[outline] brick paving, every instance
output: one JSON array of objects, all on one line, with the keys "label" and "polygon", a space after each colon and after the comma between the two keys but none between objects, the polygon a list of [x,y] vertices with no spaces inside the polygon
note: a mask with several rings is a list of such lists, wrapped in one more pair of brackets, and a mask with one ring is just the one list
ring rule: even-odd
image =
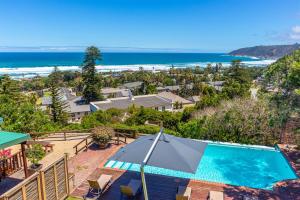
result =
[{"label": "brick paving", "polygon": [[[236,200],[243,199],[243,196],[254,196],[261,200],[280,200],[300,200],[300,179],[296,180],[286,181],[279,183],[275,186],[273,191],[260,190],[243,187],[237,187],[229,185],[200,181],[184,179],[172,177],[149,174],[146,175],[149,197],[150,199],[161,200],[175,200],[176,188],[180,185],[185,185],[192,188],[192,195],[191,200],[202,199],[207,199],[208,194],[211,190],[224,192],[225,200]],[[109,174],[113,175],[114,182],[110,188],[105,193],[101,199],[106,200],[120,199],[120,185],[128,183],[130,179],[134,178],[136,179],[140,179],[139,173],[115,169],[103,168],[103,166],[109,157],[115,153],[122,145],[112,145],[107,150],[100,150],[92,146],[87,152],[83,152],[76,156],[70,159],[70,172],[75,172],[75,185],[76,189],[71,193],[72,196],[81,197],[87,193],[88,187],[87,178],[97,179],[101,174]],[[287,151],[281,146],[280,147],[295,170],[298,175],[300,174],[300,152],[295,149]],[[138,200],[143,200],[143,194],[139,194]]]},{"label": "brick paving", "polygon": [[91,145],[87,151],[82,152],[75,156],[69,159],[68,165],[69,167],[69,173],[71,173],[75,174],[75,178],[74,183],[75,187],[79,186],[82,182],[86,180],[89,175],[97,168],[99,168],[101,164],[104,165],[108,158],[116,152],[117,152],[119,148],[120,148],[125,145],[123,144],[118,145],[112,144],[107,148],[102,150],[100,149],[95,145]]},{"label": "brick paving", "polygon": [[[258,190],[240,187],[236,187],[223,184],[212,183],[172,177],[155,175],[151,174],[146,174],[147,188],[148,189],[149,199],[158,200],[175,200],[176,191],[178,186],[187,186],[192,188],[191,200],[207,199],[209,191],[220,191],[224,192],[225,200],[233,200],[242,199],[245,195],[258,197],[260,199],[269,200],[267,199],[277,200],[281,199],[279,195],[273,192],[262,190]],[[140,174],[136,172],[105,168],[98,168],[88,177],[92,179],[97,179],[102,174],[109,174],[113,175],[113,184],[111,185],[100,199],[107,200],[120,199],[120,185],[125,185],[132,179],[140,179]],[[85,181],[70,194],[76,197],[81,197],[88,193],[87,192],[89,187],[87,182]],[[144,199],[142,193],[138,196],[137,200],[141,200]]]}]

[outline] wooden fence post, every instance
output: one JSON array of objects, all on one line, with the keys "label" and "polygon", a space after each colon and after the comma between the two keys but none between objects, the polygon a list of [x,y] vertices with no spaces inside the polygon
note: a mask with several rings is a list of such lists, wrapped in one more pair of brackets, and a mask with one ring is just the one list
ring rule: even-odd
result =
[{"label": "wooden fence post", "polygon": [[65,161],[64,165],[65,164],[64,168],[65,166],[65,180],[66,182],[65,181],[66,185],[66,190],[69,197],[70,192],[69,183],[69,179],[68,164],[68,153],[65,153],[64,159]]},{"label": "wooden fence post", "polygon": [[40,171],[40,175],[41,185],[42,191],[41,189],[42,195],[42,199],[45,200],[46,200],[46,194],[45,185],[45,181],[44,172],[42,171]]},{"label": "wooden fence post", "polygon": [[26,197],[26,188],[24,184],[21,189],[22,191],[22,199],[24,200],[28,199]]}]

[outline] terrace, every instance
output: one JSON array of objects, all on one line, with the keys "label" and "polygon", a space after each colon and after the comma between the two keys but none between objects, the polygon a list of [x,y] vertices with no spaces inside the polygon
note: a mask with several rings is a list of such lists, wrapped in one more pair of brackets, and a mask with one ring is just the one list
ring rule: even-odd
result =
[{"label": "terrace", "polygon": [[[272,190],[255,189],[205,181],[161,175],[150,174],[146,173],[146,177],[149,197],[149,199],[175,199],[176,192],[178,186],[187,186],[192,189],[191,200],[202,199],[206,199],[210,191],[220,191],[224,193],[224,200],[241,199],[246,196],[256,197],[259,199],[293,199],[298,200],[300,195],[300,180],[283,181],[276,184]],[[132,179],[140,179],[140,173],[128,170],[116,169],[104,167],[110,157],[114,155],[120,148],[126,145],[122,143],[111,143],[109,147],[101,150],[95,145],[90,145],[86,151],[80,152],[76,155],[74,149],[68,162],[69,174],[74,174],[73,184],[71,184],[70,195],[72,196],[81,198],[88,193],[89,186],[87,180],[90,179],[98,179],[101,174],[109,174],[113,176],[113,183],[111,185],[100,199],[110,200],[112,199],[120,199],[120,185],[125,185]],[[300,174],[300,164],[299,159],[300,155],[300,151],[290,146],[282,145],[278,145],[299,177]],[[6,189],[2,186],[13,187],[25,178],[22,170],[20,170],[2,181],[0,189]],[[56,153],[58,146],[67,145],[69,141],[55,141],[55,151],[48,156],[49,160],[53,160],[57,155],[55,154],[62,154],[60,151]],[[79,142],[75,140],[71,146],[70,144],[70,153],[74,145],[74,144]],[[141,193],[137,199],[144,199],[143,193]],[[127,139],[127,143],[131,143],[135,139]],[[15,177],[23,177],[22,179],[15,179]]]},{"label": "terrace", "polygon": [[[280,182],[274,186],[273,190],[254,189],[241,186],[239,187],[225,184],[181,178],[151,174],[146,174],[147,185],[148,189],[149,199],[161,199],[168,200],[175,199],[176,191],[179,185],[187,186],[192,189],[191,200],[201,199],[205,199],[208,197],[209,191],[220,191],[224,193],[224,200],[241,199],[246,196],[255,197],[259,199],[293,199],[298,200],[300,196],[300,179]],[[88,193],[89,186],[87,180],[88,179],[97,180],[101,174],[109,174],[113,176],[113,184],[108,188],[100,199],[110,200],[113,199],[119,199],[121,194],[120,191],[120,185],[125,185],[132,179],[140,179],[140,173],[132,171],[126,170],[108,168],[104,166],[108,159],[117,152],[122,145],[112,145],[107,149],[103,150],[99,150],[92,146],[85,152],[83,152],[72,158],[69,163],[69,168],[76,169],[81,165],[84,169],[75,173],[75,177],[76,181],[75,188],[71,193],[72,196],[81,198]],[[300,152],[295,149],[291,149],[287,152],[281,145],[280,147],[298,175],[300,174],[299,159]],[[144,199],[143,193],[141,193],[137,199]]]}]

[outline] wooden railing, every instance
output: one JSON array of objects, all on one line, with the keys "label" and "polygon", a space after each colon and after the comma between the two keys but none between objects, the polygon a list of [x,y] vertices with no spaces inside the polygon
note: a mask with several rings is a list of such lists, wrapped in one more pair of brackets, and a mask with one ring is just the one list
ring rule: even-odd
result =
[{"label": "wooden railing", "polygon": [[[75,154],[76,156],[79,152],[83,151],[87,151],[87,150],[92,143],[93,143],[92,137],[93,136],[89,135],[73,147],[75,151]],[[112,139],[112,141],[114,141],[118,146],[121,143],[127,144],[127,140],[128,134],[120,133],[116,132],[118,133],[115,133],[115,135],[116,139]],[[123,140],[120,138],[124,138],[124,140]]]},{"label": "wooden railing", "polygon": [[[127,144],[127,139],[128,135],[126,134],[117,132],[116,135],[117,139],[114,139],[114,140],[119,146],[120,142],[121,142],[125,144]],[[120,139],[120,136],[124,138],[124,141]]]},{"label": "wooden railing", "polygon": [[41,170],[35,173],[12,188],[4,193],[0,198],[0,200],[33,200],[64,200],[69,194],[70,189],[69,186],[68,167],[67,154],[65,156],[59,159],[52,164]]},{"label": "wooden railing", "polygon": [[4,177],[12,174],[21,169],[22,169],[23,165],[23,161],[22,152],[20,151],[10,156],[10,157],[0,161],[0,181],[2,176],[3,177]]},{"label": "wooden railing", "polygon": [[62,131],[48,132],[31,132],[30,134],[33,139],[34,140],[43,139],[49,136],[56,134],[63,134],[63,137],[65,141],[68,139],[68,133],[87,133],[91,132],[92,129],[83,129],[81,130],[66,130]]},{"label": "wooden railing", "polygon": [[[85,151],[87,150],[89,146],[93,143],[92,137],[93,136],[89,135],[73,147],[75,150],[75,155],[76,155],[80,152],[84,150]],[[87,140],[91,139],[90,140],[90,141]],[[84,144],[83,145],[83,146],[80,145]]]}]

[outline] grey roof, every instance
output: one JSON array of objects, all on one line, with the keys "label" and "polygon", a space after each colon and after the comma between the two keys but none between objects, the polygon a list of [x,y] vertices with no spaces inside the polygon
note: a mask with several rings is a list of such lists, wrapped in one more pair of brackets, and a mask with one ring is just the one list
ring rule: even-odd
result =
[{"label": "grey roof", "polygon": [[61,88],[60,89],[60,94],[64,96],[64,100],[71,100],[76,98],[76,96],[72,94],[70,90],[67,88],[63,87]]},{"label": "grey roof", "polygon": [[200,96],[192,96],[187,99],[191,100],[193,102],[199,102],[200,100]]},{"label": "grey roof", "polygon": [[161,97],[165,98],[169,100],[173,103],[178,102],[184,104],[192,104],[192,102],[177,95],[172,93],[173,92],[163,92],[156,94]]},{"label": "grey roof", "polygon": [[123,84],[123,87],[130,89],[133,88],[141,87],[141,86],[143,82],[139,81],[135,81],[137,82],[131,82]]},{"label": "grey roof", "polygon": [[[60,97],[62,101],[69,101],[73,100],[77,98],[77,96],[73,95],[69,89],[64,87],[60,88],[59,91]],[[49,96],[46,96],[42,97],[42,105],[47,106],[51,105],[52,103],[51,97]]]},{"label": "grey roof", "polygon": [[226,82],[224,81],[212,81],[207,83],[210,85],[213,86],[224,86],[222,85]]},{"label": "grey roof", "polygon": [[180,90],[180,86],[179,85],[176,85],[172,86],[165,86],[165,90],[166,89],[171,91]]},{"label": "grey roof", "polygon": [[184,87],[184,86],[188,89],[192,89],[193,88],[193,84],[188,84],[184,85],[176,85],[171,86],[157,87],[158,92],[159,91],[164,91],[162,90],[169,91],[177,91]]},{"label": "grey roof", "polygon": [[52,104],[52,101],[50,96],[48,96],[44,97],[46,96],[42,97],[42,105],[48,106]]},{"label": "grey roof", "polygon": [[67,109],[66,107],[67,112],[71,113],[82,112],[90,112],[90,105],[88,104],[84,104],[84,99],[80,96],[77,97],[69,101],[67,101]]},{"label": "grey roof", "polygon": [[104,95],[114,94],[118,94],[120,96],[125,96],[123,97],[129,96],[129,91],[128,89],[118,88],[110,88],[106,87],[108,88],[103,88],[101,89],[101,93]]},{"label": "grey roof", "polygon": [[112,98],[108,99],[105,101],[91,102],[98,108],[96,109],[105,110],[112,108],[122,109],[126,109],[131,106],[134,105],[138,107],[142,106],[148,108],[152,108],[162,106],[168,106],[172,104],[169,100],[163,98],[156,95],[144,95],[140,96],[136,96],[132,98],[128,97]]},{"label": "grey roof", "polygon": [[[190,139],[177,137],[170,135],[166,134],[162,134],[149,159],[147,165],[163,168],[186,172],[195,173],[202,157],[204,153],[207,143]],[[143,136],[139,138],[133,142],[120,149],[116,154],[108,159],[117,161],[141,164],[155,139],[157,135],[149,135],[147,136]]]}]

